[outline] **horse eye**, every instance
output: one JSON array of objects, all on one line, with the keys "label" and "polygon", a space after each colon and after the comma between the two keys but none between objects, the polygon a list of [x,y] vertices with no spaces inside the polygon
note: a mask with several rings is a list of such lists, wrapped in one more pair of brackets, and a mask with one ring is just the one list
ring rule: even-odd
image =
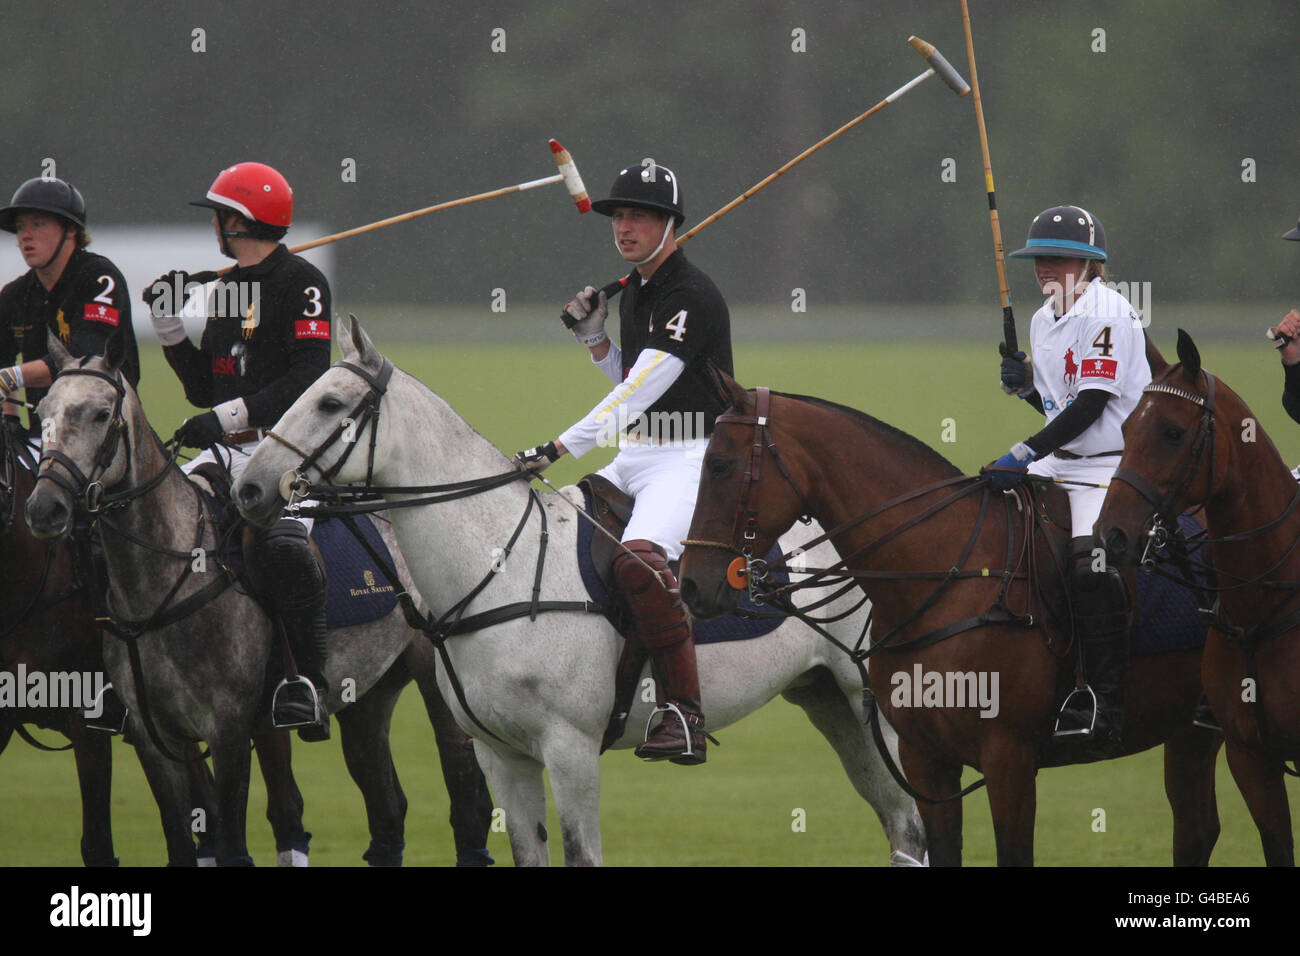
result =
[{"label": "horse eye", "polygon": [[731,474],[734,470],[736,463],[734,459],[724,458],[711,458],[708,462],[708,467],[710,475],[715,478],[720,479],[725,478]]},{"label": "horse eye", "polygon": [[99,424],[106,423],[111,417],[111,411],[106,408],[100,410],[95,414],[94,423]]},{"label": "horse eye", "polygon": [[343,403],[338,398],[331,396],[326,396],[321,399],[318,405],[319,411],[327,413],[337,412],[343,408]]},{"label": "horse eye", "polygon": [[1166,441],[1172,442],[1176,442],[1180,441],[1186,431],[1182,427],[1174,425],[1167,425],[1163,430],[1163,436]]}]

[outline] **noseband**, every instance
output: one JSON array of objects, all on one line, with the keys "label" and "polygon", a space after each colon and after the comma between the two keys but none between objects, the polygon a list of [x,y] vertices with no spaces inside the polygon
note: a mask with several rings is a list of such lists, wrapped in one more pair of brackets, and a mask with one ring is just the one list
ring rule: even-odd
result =
[{"label": "noseband", "polygon": [[[303,458],[286,490],[282,487],[282,493],[290,504],[307,496],[309,485],[307,470],[314,467],[320,474],[322,484],[329,484],[345,464],[355,447],[357,433],[370,426],[370,432],[365,485],[372,483],[380,406],[395,366],[385,357],[379,372],[374,374],[359,366],[345,361],[336,362],[333,367],[349,370],[367,382],[371,387],[349,416],[345,417],[315,450],[307,453],[269,428],[265,434]],[[348,446],[336,462],[326,470],[318,463],[322,454],[342,439],[350,430],[353,437],[343,443]]]}]

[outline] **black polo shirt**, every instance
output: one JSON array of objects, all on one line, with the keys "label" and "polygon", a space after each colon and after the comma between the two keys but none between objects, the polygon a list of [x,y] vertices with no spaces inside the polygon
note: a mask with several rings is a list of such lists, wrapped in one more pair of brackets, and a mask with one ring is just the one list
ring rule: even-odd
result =
[{"label": "black polo shirt", "polygon": [[733,375],[729,312],[723,297],[711,279],[676,250],[661,265],[643,286],[638,272],[633,272],[620,303],[620,342],[624,379],[641,352],[649,347],[678,357],[687,365],[679,377],[647,412],[703,414],[706,435],[712,432],[714,421],[726,408],[712,381],[712,367]]},{"label": "black polo shirt", "polygon": [[[33,269],[0,289],[0,366],[16,365],[20,354],[24,362],[45,358],[48,351],[47,332],[53,332],[75,357],[103,355],[110,335],[120,332],[122,343],[122,371],[133,386],[138,386],[140,371],[138,352],[132,321],[130,299],[126,284],[119,270],[106,257],[79,249],[73,253],[54,287],[46,291]],[[26,401],[36,404],[46,393],[46,388],[26,388]]]},{"label": "black polo shirt", "polygon": [[321,271],[280,244],[257,265],[232,269],[209,296],[207,322],[197,349],[188,339],[164,349],[168,361],[182,382],[187,399],[195,406],[209,408],[240,397],[246,402],[249,427],[270,427],[330,365],[332,300],[329,287]]}]

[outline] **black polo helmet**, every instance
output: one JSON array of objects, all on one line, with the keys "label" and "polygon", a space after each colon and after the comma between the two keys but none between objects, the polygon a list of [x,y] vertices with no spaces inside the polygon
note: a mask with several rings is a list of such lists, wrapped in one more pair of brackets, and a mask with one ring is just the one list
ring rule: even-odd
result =
[{"label": "black polo helmet", "polygon": [[611,216],[618,207],[629,207],[643,208],[672,215],[678,228],[686,218],[677,176],[669,168],[653,163],[641,164],[637,163],[621,170],[610,190],[610,197],[592,202],[592,208],[603,215]]},{"label": "black polo helmet", "polygon": [[1107,253],[1105,233],[1100,220],[1081,207],[1072,205],[1059,205],[1045,210],[1034,217],[1030,226],[1026,246],[1008,255],[1021,258],[1047,256],[1086,259],[1107,260]]},{"label": "black polo helmet", "polygon": [[86,208],[84,199],[76,188],[61,179],[37,177],[25,182],[15,191],[9,205],[0,210],[0,229],[13,233],[17,232],[16,221],[19,214],[25,211],[41,211],[53,213],[83,229],[86,229]]}]

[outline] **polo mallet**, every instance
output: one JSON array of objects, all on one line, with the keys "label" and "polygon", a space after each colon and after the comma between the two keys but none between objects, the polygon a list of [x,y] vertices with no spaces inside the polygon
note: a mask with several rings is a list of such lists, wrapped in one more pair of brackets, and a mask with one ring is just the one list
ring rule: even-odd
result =
[{"label": "polo mallet", "polygon": [[[373,231],[439,211],[531,189],[563,181],[580,214],[591,210],[591,203],[580,175],[568,151],[552,138],[548,143],[559,170],[553,175],[437,204],[310,241],[290,248],[289,253],[296,254],[309,249]],[[234,265],[218,271],[194,274],[192,278],[199,282],[207,282],[232,270]]]},{"label": "polo mallet", "polygon": [[1017,337],[1010,291],[1005,271],[1004,251],[995,196],[988,141],[978,82],[970,19],[966,0],[960,0],[972,87],[974,92],[973,98],[983,162],[986,188],[1003,316],[1003,331],[1006,354],[1011,355],[1017,351]]},{"label": "polo mallet", "polygon": [[[932,75],[938,74],[959,96],[963,96],[971,90],[957,72],[934,46],[912,35],[907,42],[930,64],[930,68],[893,92],[874,106],[807,149],[696,225],[676,240],[679,246],[764,188],[797,164],[900,97]],[[629,279],[625,276],[601,288],[608,300],[614,298],[626,285]],[[573,321],[566,311],[561,315],[567,326]]]}]

